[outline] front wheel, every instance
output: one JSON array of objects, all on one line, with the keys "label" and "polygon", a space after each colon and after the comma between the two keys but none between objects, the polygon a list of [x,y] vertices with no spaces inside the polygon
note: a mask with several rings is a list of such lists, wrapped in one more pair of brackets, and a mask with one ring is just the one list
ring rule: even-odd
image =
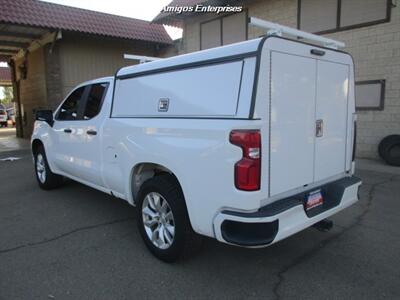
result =
[{"label": "front wheel", "polygon": [[194,233],[190,224],[183,194],[180,187],[173,176],[169,174],[163,174],[147,180],[142,186],[138,194],[137,209],[137,220],[140,233],[148,249],[158,258],[166,262],[171,262],[175,261],[188,252],[192,254],[194,249],[200,246],[201,239],[198,235]]},{"label": "front wheel", "polygon": [[44,147],[39,147],[34,154],[35,172],[37,180],[39,185],[41,189],[48,190],[53,189],[60,186],[63,182],[63,177],[59,175],[55,174],[50,170],[45,152]]}]

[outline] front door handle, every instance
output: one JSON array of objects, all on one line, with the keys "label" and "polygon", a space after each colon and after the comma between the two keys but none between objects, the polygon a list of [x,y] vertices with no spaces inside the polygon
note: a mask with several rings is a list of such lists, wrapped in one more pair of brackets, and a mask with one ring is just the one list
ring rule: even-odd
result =
[{"label": "front door handle", "polygon": [[67,133],[72,133],[72,129],[66,128],[68,129],[64,129],[64,132]]},{"label": "front door handle", "polygon": [[89,135],[97,135],[97,131],[93,130],[88,130],[86,133]]}]

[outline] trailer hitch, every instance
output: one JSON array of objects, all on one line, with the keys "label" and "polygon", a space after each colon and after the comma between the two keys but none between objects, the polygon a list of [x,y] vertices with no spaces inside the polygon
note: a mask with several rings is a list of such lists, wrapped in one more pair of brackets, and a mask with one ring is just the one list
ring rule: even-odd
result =
[{"label": "trailer hitch", "polygon": [[331,230],[333,226],[333,221],[326,219],[324,219],[313,225],[313,227],[322,232],[327,232]]}]

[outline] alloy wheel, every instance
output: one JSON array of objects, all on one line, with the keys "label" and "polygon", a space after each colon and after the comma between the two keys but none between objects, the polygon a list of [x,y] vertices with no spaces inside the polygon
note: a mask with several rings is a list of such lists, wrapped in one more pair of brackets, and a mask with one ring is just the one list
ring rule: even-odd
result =
[{"label": "alloy wheel", "polygon": [[40,153],[39,153],[36,158],[36,171],[38,178],[41,183],[45,183],[46,179],[46,171],[44,158],[42,154]]},{"label": "alloy wheel", "polygon": [[173,214],[171,209],[168,203],[164,197],[160,194],[156,192],[151,192],[145,196],[142,206],[142,219],[145,231],[149,239],[157,248],[161,249],[165,249],[169,248],[172,244],[174,240],[175,230],[175,224]]}]

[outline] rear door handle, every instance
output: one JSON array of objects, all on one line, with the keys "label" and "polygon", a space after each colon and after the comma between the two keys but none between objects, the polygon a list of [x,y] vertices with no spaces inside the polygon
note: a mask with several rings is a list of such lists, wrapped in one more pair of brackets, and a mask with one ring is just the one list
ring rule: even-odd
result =
[{"label": "rear door handle", "polygon": [[93,130],[88,130],[86,133],[89,135],[97,135],[97,131]]},{"label": "rear door handle", "polygon": [[324,56],[325,55],[325,51],[324,51],[317,49],[314,49],[310,50],[310,53],[314,55],[320,56]]},{"label": "rear door handle", "polygon": [[68,129],[64,129],[64,132],[67,133],[72,133],[72,129],[66,128]]}]

